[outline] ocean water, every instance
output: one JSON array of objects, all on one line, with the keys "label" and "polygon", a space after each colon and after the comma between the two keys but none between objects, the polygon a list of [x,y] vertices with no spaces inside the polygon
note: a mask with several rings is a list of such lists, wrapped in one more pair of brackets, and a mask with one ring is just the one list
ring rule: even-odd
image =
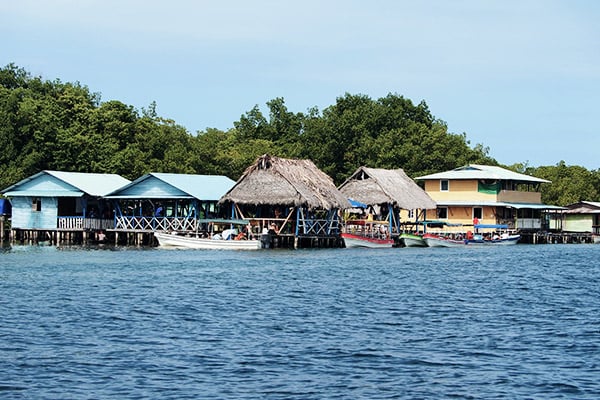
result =
[{"label": "ocean water", "polygon": [[438,399],[442,398],[505,399],[525,398],[600,399],[600,245],[521,245],[504,247],[369,250],[361,249],[271,250],[250,252],[137,249],[96,249],[20,246],[0,252],[0,399]]}]

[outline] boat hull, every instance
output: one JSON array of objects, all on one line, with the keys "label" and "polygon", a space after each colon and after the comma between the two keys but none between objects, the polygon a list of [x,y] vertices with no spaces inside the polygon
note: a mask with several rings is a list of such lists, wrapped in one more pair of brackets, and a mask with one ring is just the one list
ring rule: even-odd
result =
[{"label": "boat hull", "polygon": [[403,243],[405,247],[427,247],[427,245],[423,238],[424,237],[418,236],[420,235],[400,234],[400,239]]},{"label": "boat hull", "polygon": [[467,240],[467,244],[472,245],[516,245],[519,241],[521,237],[520,235],[510,235],[510,236],[497,239],[486,240],[484,239],[473,239]]},{"label": "boat hull", "polygon": [[358,247],[367,248],[389,248],[393,247],[394,241],[391,239],[383,239],[371,238],[363,236],[346,233],[342,233],[341,236],[344,240],[346,248],[360,248]]},{"label": "boat hull", "polygon": [[261,240],[228,240],[204,238],[189,237],[172,234],[156,232],[154,234],[158,242],[160,247],[173,248],[201,249],[212,250],[257,250],[261,248]]},{"label": "boat hull", "polygon": [[463,240],[446,239],[446,238],[434,236],[426,236],[423,238],[426,243],[428,247],[458,247],[465,246],[467,243]]}]

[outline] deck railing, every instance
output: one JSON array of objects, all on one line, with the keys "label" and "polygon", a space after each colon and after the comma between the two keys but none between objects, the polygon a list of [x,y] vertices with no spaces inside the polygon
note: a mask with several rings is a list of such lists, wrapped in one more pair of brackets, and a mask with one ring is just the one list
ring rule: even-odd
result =
[{"label": "deck railing", "polygon": [[191,218],[173,217],[138,217],[122,216],[116,218],[115,230],[136,231],[197,231],[199,226],[199,221]]},{"label": "deck railing", "polygon": [[108,219],[88,218],[81,216],[62,216],[57,218],[57,226],[59,230],[75,231],[82,230],[104,230],[113,228],[114,224],[114,219]]},{"label": "deck railing", "polygon": [[298,222],[299,226],[299,230],[298,231],[300,236],[304,235],[307,236],[326,236],[338,234],[340,233],[340,224],[338,220],[315,219],[307,220],[303,219]]}]

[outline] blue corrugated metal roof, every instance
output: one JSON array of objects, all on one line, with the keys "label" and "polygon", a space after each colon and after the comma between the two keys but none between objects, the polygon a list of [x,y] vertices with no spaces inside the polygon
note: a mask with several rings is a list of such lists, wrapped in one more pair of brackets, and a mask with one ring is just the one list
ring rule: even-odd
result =
[{"label": "blue corrugated metal roof", "polygon": [[218,201],[236,182],[225,176],[212,175],[175,174],[169,173],[150,173],[139,178],[127,185],[107,195],[108,198],[142,198],[161,199],[174,198],[195,198],[199,200],[211,200]]},{"label": "blue corrugated metal roof", "polygon": [[45,170],[31,176],[1,191],[7,196],[63,197],[77,197],[81,196],[85,193],[91,196],[103,196],[131,182],[117,174],[108,174],[86,173],[55,171]]}]

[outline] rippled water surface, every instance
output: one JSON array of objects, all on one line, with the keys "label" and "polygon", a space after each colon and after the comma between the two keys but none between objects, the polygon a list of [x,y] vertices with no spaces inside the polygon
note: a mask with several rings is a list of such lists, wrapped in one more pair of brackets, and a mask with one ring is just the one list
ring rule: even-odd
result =
[{"label": "rippled water surface", "polygon": [[235,398],[280,399],[472,398],[600,398],[600,245],[522,245],[491,248],[362,250],[354,249],[236,252],[217,251],[113,250],[59,249],[52,247],[15,247],[0,254],[0,399],[136,399]]}]

